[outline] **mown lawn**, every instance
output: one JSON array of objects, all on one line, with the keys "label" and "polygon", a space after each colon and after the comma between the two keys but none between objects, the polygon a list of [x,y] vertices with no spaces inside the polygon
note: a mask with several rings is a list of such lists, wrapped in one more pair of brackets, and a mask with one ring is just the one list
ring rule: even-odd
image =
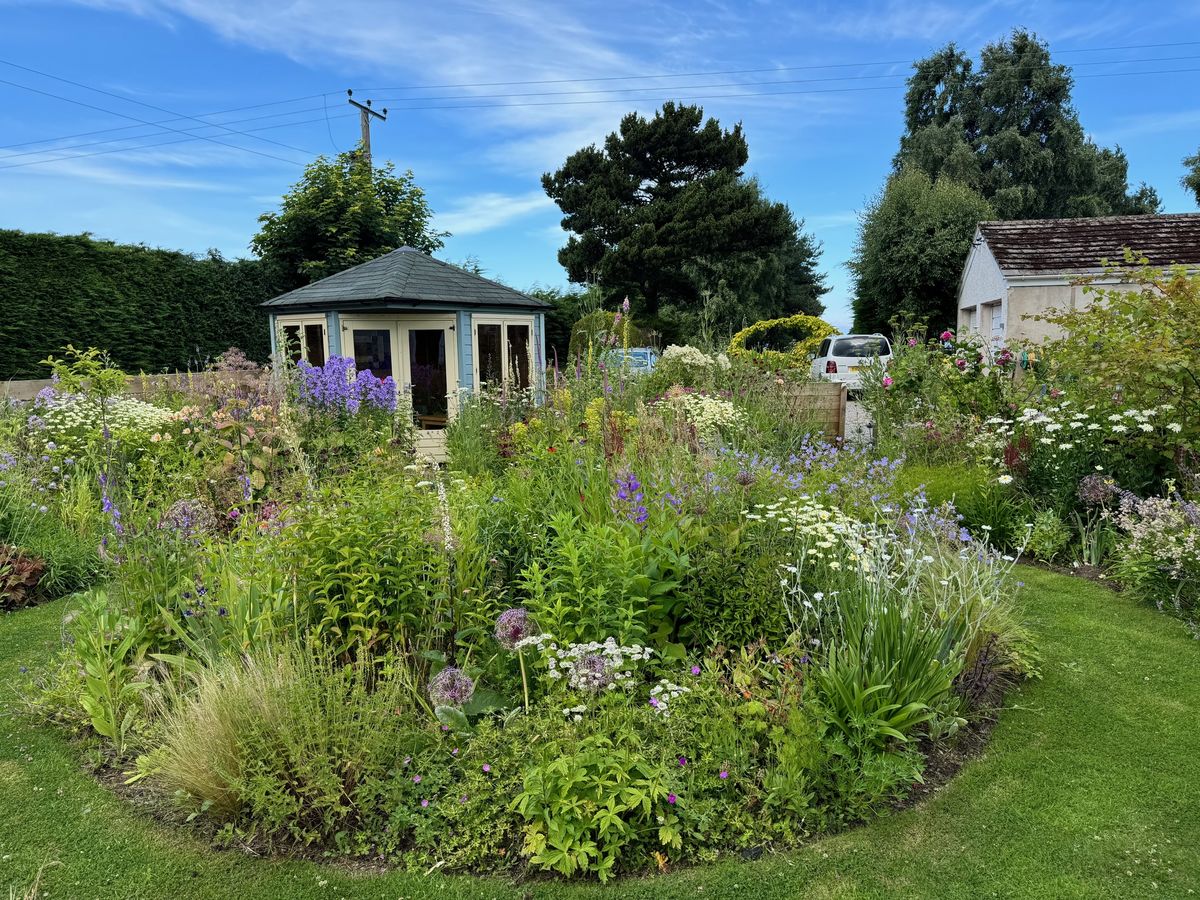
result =
[{"label": "mown lawn", "polygon": [[[157,898],[228,898],[562,897],[604,894],[621,897],[789,898],[798,897],[1200,897],[1200,647],[1177,622],[1082,580],[1025,568],[1027,611],[1042,641],[1044,678],[1013,695],[987,751],[925,805],[790,853],[617,883],[606,888],[541,881],[523,883],[430,875],[354,876],[307,862],[268,861],[208,849],[184,833],[150,823],[82,772],[78,753],[58,732],[9,715],[0,720],[0,890],[25,891],[40,866],[51,861],[40,886],[52,897]],[[0,681],[11,686],[45,661],[57,640],[62,602],[0,618]]]}]

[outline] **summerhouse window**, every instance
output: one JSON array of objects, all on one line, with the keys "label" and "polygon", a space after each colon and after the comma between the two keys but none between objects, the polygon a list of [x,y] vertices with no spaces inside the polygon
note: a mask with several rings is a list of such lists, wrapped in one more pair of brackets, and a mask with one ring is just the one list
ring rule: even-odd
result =
[{"label": "summerhouse window", "polygon": [[532,383],[533,369],[533,321],[531,317],[483,317],[475,316],[474,323],[475,384],[477,388],[487,386],[495,388],[503,386],[521,390],[529,388]]},{"label": "summerhouse window", "polygon": [[323,366],[328,356],[328,347],[324,317],[310,317],[302,318],[291,317],[279,319],[279,332],[282,342],[280,349],[295,363],[302,359],[315,366]]}]

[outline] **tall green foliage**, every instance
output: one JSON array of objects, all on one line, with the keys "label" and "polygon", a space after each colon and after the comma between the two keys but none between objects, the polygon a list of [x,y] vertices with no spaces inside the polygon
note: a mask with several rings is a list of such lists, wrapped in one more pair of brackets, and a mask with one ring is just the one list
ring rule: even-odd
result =
[{"label": "tall green foliage", "polygon": [[860,332],[888,331],[891,319],[926,319],[933,328],[953,326],[956,317],[957,285],[977,222],[994,217],[992,207],[974,189],[944,177],[934,180],[917,168],[892,175],[881,195],[874,200],[862,215],[855,257],[849,264],[854,280],[854,330]]},{"label": "tall green foliage", "polygon": [[445,234],[433,231],[431,223],[432,214],[422,189],[417,186],[411,171],[396,176],[392,162],[371,169],[364,164],[358,151],[344,152],[332,160],[322,156],[307,166],[301,180],[283,198],[279,212],[266,212],[258,218],[262,228],[251,240],[252,249],[278,273],[286,289],[301,286],[375,258],[403,246],[411,246],[429,254],[442,247]]},{"label": "tall green foliage", "polygon": [[40,378],[49,374],[40,361],[66,345],[106,347],[115,365],[129,372],[198,368],[234,345],[255,359],[265,359],[270,349],[267,319],[259,304],[279,292],[264,266],[255,260],[226,260],[214,251],[201,258],[179,252],[98,240],[88,235],[33,234],[0,229],[0,291],[4,312],[0,319],[0,378]]},{"label": "tall green foliage", "polygon": [[1099,147],[1088,138],[1071,103],[1073,80],[1067,67],[1052,62],[1048,45],[1026,31],[1016,30],[1009,38],[983,47],[978,72],[971,59],[952,43],[913,66],[905,101],[905,130],[895,162],[896,170],[916,165],[935,178],[949,177],[970,186],[990,201],[1001,218],[1014,219],[1152,213],[1160,208],[1156,191],[1143,185],[1131,193],[1127,178],[1127,162],[1122,150]]},{"label": "tall green foliage", "polygon": [[[558,171],[543,176],[543,186],[564,213],[563,227],[573,234],[558,255],[572,282],[600,284],[606,302],[630,297],[636,318],[661,328],[669,342],[694,332],[704,304],[714,305],[735,282],[742,289],[740,309],[752,319],[800,310],[821,311],[819,297],[827,290],[816,268],[820,246],[805,234],[786,206],[766,199],[757,183],[742,174],[750,153],[739,124],[727,131],[699,107],[666,103],[651,120],[631,112],[599,148],[593,144],[572,154]],[[741,319],[733,309],[724,330],[729,333]]]}]

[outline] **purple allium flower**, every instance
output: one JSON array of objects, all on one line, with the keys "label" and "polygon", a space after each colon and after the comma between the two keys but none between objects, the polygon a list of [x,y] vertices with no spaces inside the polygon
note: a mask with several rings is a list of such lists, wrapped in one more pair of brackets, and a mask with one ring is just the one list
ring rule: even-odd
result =
[{"label": "purple allium flower", "polygon": [[485,773],[491,773],[491,768],[490,764],[486,763],[482,765],[482,771]]},{"label": "purple allium flower", "polygon": [[729,774],[727,770],[722,769],[719,773],[718,777],[723,780],[727,779]]},{"label": "purple allium flower", "polygon": [[649,700],[649,705],[657,709],[660,705],[660,702],[658,698],[652,696]]},{"label": "purple allium flower", "polygon": [[159,529],[177,532],[182,538],[189,539],[215,531],[217,524],[216,513],[206,504],[196,499],[184,498],[172,503],[157,523]]},{"label": "purple allium flower", "polygon": [[429,799],[423,798],[420,802],[420,806],[423,808],[427,808],[429,805]]},{"label": "purple allium flower", "polygon": [[531,635],[533,629],[527,612],[524,608],[517,607],[508,610],[501,614],[496,622],[495,635],[496,639],[505,649],[513,650],[520,641]]},{"label": "purple allium flower", "polygon": [[1092,473],[1082,478],[1079,482],[1077,488],[1077,495],[1082,502],[1090,506],[1101,506],[1121,492],[1112,479],[1099,473]]},{"label": "purple allium flower", "polygon": [[669,793],[667,799],[668,803],[672,805],[676,804],[677,800],[677,796],[673,793]]},{"label": "purple allium flower", "polygon": [[601,691],[614,681],[613,674],[609,661],[599,654],[588,654],[578,659],[571,667],[570,683],[572,687],[593,692]]},{"label": "purple allium flower", "polygon": [[422,776],[420,774],[412,776],[412,782],[415,784],[419,784],[422,780]]},{"label": "purple allium flower", "polygon": [[697,676],[701,674],[701,669],[699,665],[693,665],[690,671],[693,676]]},{"label": "purple allium flower", "polygon": [[428,693],[432,702],[438,706],[460,706],[471,698],[475,688],[474,681],[460,669],[452,666],[448,666],[440,671],[430,682],[428,686]]},{"label": "purple allium flower", "polygon": [[680,767],[685,767],[688,763],[686,756],[680,756],[678,759],[678,763]]}]

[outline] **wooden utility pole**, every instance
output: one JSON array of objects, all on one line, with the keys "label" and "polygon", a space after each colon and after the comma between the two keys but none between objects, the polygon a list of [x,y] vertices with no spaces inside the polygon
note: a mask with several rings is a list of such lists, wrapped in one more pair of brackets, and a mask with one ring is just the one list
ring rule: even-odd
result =
[{"label": "wooden utility pole", "polygon": [[372,116],[382,121],[386,121],[387,109],[383,108],[382,113],[376,111],[372,108],[370,98],[363,104],[353,99],[352,90],[347,90],[349,104],[359,109],[360,113],[361,135],[362,150],[368,172],[372,171],[371,163],[370,121]]}]

